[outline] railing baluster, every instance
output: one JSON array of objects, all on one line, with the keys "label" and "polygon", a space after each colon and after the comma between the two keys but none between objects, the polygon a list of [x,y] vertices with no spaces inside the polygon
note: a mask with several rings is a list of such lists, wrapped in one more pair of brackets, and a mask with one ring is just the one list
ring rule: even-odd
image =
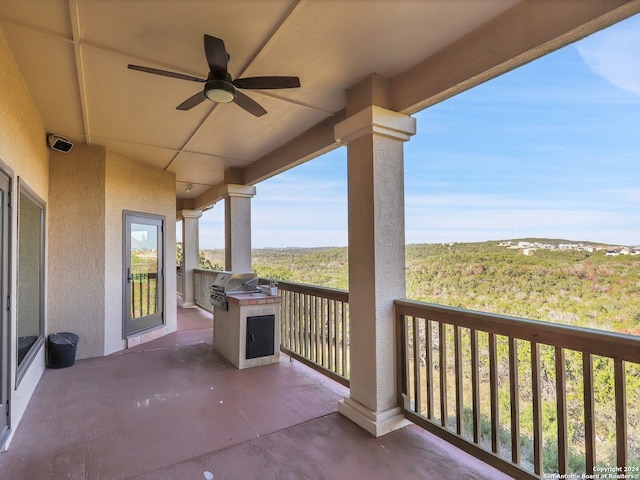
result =
[{"label": "railing baluster", "polygon": [[480,406],[480,392],[479,371],[478,348],[478,332],[474,329],[470,329],[470,336],[471,361],[472,397],[473,423],[473,440],[477,445],[481,440],[481,429]]},{"label": "railing baluster", "polygon": [[298,349],[303,355],[307,355],[306,344],[306,330],[307,316],[305,310],[305,294],[299,294],[298,305],[298,311],[297,315],[299,320],[299,327],[300,343]]},{"label": "railing baluster", "polygon": [[143,298],[142,279],[139,273],[138,277],[138,281],[137,286],[138,284],[139,303],[139,317],[143,316]]},{"label": "railing baluster", "polygon": [[315,343],[316,364],[323,365],[322,350],[322,346],[323,342],[322,333],[321,303],[319,297],[313,296],[315,333],[314,339]]},{"label": "railing baluster", "polygon": [[287,300],[286,305],[288,321],[289,339],[289,344],[288,348],[291,350],[296,351],[296,346],[295,341],[296,335],[295,320],[294,309],[295,293],[291,292],[287,292]]},{"label": "railing baluster", "polygon": [[593,475],[596,462],[595,449],[594,400],[593,367],[592,355],[586,353],[582,353],[583,367],[583,379],[584,401],[584,411],[586,472],[587,475]]},{"label": "railing baluster", "polygon": [[447,390],[447,377],[446,373],[447,369],[447,363],[446,330],[446,324],[439,322],[439,362],[440,384],[440,403],[441,425],[446,428],[448,425],[448,413]]},{"label": "railing baluster", "polygon": [[299,345],[298,341],[299,333],[298,317],[297,312],[297,298],[298,294],[292,291],[289,298],[289,305],[291,332],[291,340],[292,350],[299,351]]},{"label": "railing baluster", "polygon": [[628,450],[627,443],[627,431],[626,392],[625,366],[622,360],[615,358],[614,363],[615,391],[616,430],[616,448],[617,466],[620,472],[624,472],[627,465],[627,454]]},{"label": "railing baluster", "polygon": [[489,359],[489,369],[491,421],[492,451],[498,455],[500,449],[499,438],[499,415],[498,392],[497,363],[497,353],[496,338],[495,334],[490,333],[488,337]]},{"label": "railing baluster", "polygon": [[321,359],[320,364],[326,367],[327,365],[327,355],[326,351],[327,343],[326,327],[327,317],[325,311],[326,303],[324,298],[318,297],[320,304],[320,317],[321,327],[320,331],[321,335]]},{"label": "railing baluster", "polygon": [[425,359],[427,400],[427,418],[433,419],[434,413],[433,363],[433,346],[432,323],[430,320],[425,320],[425,342],[426,344]]},{"label": "railing baluster", "polygon": [[280,305],[281,325],[281,345],[289,349],[289,341],[288,337],[289,327],[289,319],[288,308],[289,304],[286,292],[281,292],[282,301]]},{"label": "railing baluster", "polygon": [[341,319],[342,341],[342,374],[344,377],[348,377],[347,373],[348,371],[348,364],[349,360],[348,355],[348,345],[349,331],[347,327],[347,313],[344,302],[341,302],[342,307],[341,310]]},{"label": "railing baluster", "polygon": [[541,400],[540,366],[539,355],[539,345],[535,342],[530,342],[531,348],[531,365],[532,387],[532,404],[533,428],[534,450],[534,459],[533,457],[534,472],[538,475],[542,475],[543,469],[542,444],[542,423]]},{"label": "railing baluster", "polygon": [[309,300],[309,296],[305,294],[302,296],[303,302],[303,308],[304,330],[304,345],[303,352],[304,356],[310,358],[311,354],[311,327],[312,319],[310,313]]},{"label": "railing baluster", "polygon": [[316,329],[317,347],[316,345],[317,357],[316,362],[320,365],[324,366],[324,318],[323,303],[321,297],[315,297],[316,313]]},{"label": "railing baluster", "polygon": [[136,303],[135,298],[135,274],[131,274],[131,287],[130,285],[131,292],[131,316],[132,318],[136,318],[135,311],[135,307]]},{"label": "railing baluster", "polygon": [[287,291],[282,292],[286,299],[285,306],[287,314],[286,313],[287,322],[286,326],[287,332],[287,348],[292,349],[294,345],[295,331],[294,322],[293,307],[294,293]]},{"label": "railing baluster", "polygon": [[336,332],[335,326],[336,322],[335,307],[335,301],[331,301],[327,303],[328,313],[328,357],[328,366],[329,370],[335,370],[336,350],[335,332]]},{"label": "railing baluster", "polygon": [[320,365],[324,365],[324,356],[323,358],[324,350],[324,341],[323,330],[324,322],[322,306],[322,300],[320,297],[316,297],[314,302],[315,306],[316,330],[316,362]]},{"label": "railing baluster", "polygon": [[415,405],[414,411],[420,413],[422,404],[421,386],[420,363],[420,344],[419,339],[418,318],[414,316],[412,320],[413,333],[412,337],[413,355],[413,377]]},{"label": "railing baluster", "polygon": [[139,274],[138,273],[137,284],[138,288],[139,304],[139,308],[138,315],[139,317],[143,316],[143,309],[142,305],[143,301],[142,281]]},{"label": "railing baluster", "polygon": [[287,326],[288,325],[287,300],[286,292],[281,292],[280,315],[280,337],[281,345],[288,349],[288,344],[287,333],[288,329]]},{"label": "railing baluster", "polygon": [[456,431],[458,435],[463,435],[464,431],[463,419],[464,419],[463,388],[462,361],[462,349],[461,330],[459,326],[454,326],[454,344],[455,366],[455,376],[456,398]]},{"label": "railing baluster", "polygon": [[567,412],[566,397],[564,393],[566,389],[565,356],[564,349],[560,347],[555,347],[555,362],[556,384],[557,420],[558,444],[558,472],[562,475],[568,473],[568,453],[567,430]]},{"label": "railing baluster", "polygon": [[299,298],[299,294],[296,292],[292,292],[291,297],[291,301],[290,310],[291,314],[292,334],[292,345],[294,351],[300,351],[300,344],[299,340],[300,332],[298,302]]},{"label": "railing baluster", "polygon": [[518,346],[517,339],[513,338],[509,338],[509,363],[510,385],[511,434],[512,461],[518,465],[520,462],[520,412],[519,389],[518,366]]},{"label": "railing baluster", "polygon": [[147,311],[146,315],[149,315],[151,311],[151,302],[150,304],[151,296],[150,294],[151,288],[150,274],[145,274],[146,280],[146,287],[147,307]]},{"label": "railing baluster", "polygon": [[316,325],[317,319],[315,311],[315,297],[310,294],[306,296],[307,300],[307,305],[309,322],[308,329],[308,356],[317,364],[317,353],[316,349],[317,343],[315,336],[316,334]]},{"label": "railing baluster", "polygon": [[336,360],[335,371],[340,374],[344,376],[343,354],[342,350],[344,321],[343,323],[343,310],[341,306],[341,302],[337,301],[335,303],[335,319],[336,323],[335,330],[335,336]]},{"label": "railing baluster", "polygon": [[308,320],[307,331],[307,349],[306,356],[311,359],[315,363],[317,363],[317,359],[315,349],[314,347],[316,343],[314,342],[315,328],[314,303],[314,298],[310,295],[305,295],[305,316]]},{"label": "railing baluster", "polygon": [[405,407],[407,402],[410,408],[410,401],[413,395],[411,388],[411,381],[410,383],[411,376],[410,367],[408,359],[409,359],[408,346],[411,344],[409,336],[409,316],[401,316],[401,326],[400,335],[402,339],[402,345],[400,349],[404,356],[401,366],[401,370],[403,373],[404,377],[399,384],[401,393],[405,393],[407,397],[403,397],[404,405]]},{"label": "railing baluster", "polygon": [[306,315],[304,313],[304,295],[298,292],[297,308],[297,312],[296,316],[298,320],[298,327],[299,343],[296,351],[300,352],[301,355],[306,355],[305,344],[305,319]]}]

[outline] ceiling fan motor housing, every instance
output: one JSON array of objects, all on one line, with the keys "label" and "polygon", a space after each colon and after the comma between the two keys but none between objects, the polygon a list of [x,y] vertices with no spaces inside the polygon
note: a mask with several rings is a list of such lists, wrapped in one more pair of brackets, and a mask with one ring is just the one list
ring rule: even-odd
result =
[{"label": "ceiling fan motor housing", "polygon": [[228,103],[233,102],[236,98],[236,91],[234,85],[225,80],[215,79],[208,79],[203,90],[206,97],[215,102],[222,103]]}]

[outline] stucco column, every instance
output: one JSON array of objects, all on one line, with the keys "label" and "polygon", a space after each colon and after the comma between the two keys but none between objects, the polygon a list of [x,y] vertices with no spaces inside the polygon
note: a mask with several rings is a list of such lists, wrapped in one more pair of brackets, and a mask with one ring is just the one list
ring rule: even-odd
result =
[{"label": "stucco column", "polygon": [[338,411],[375,436],[380,436],[406,424],[397,404],[394,299],[405,297],[405,249],[403,145],[415,132],[415,118],[375,106],[369,106],[337,125],[335,129],[336,139],[348,147],[348,223],[350,346],[350,396],[340,402]]},{"label": "stucco column", "polygon": [[256,195],[256,190],[255,186],[228,184],[225,189],[225,270],[233,272],[247,272],[251,271],[251,198]]},{"label": "stucco column", "polygon": [[195,299],[195,276],[193,270],[199,268],[199,220],[202,215],[202,211],[196,210],[181,210],[182,222],[183,260],[183,290],[181,307],[187,308],[196,306]]}]

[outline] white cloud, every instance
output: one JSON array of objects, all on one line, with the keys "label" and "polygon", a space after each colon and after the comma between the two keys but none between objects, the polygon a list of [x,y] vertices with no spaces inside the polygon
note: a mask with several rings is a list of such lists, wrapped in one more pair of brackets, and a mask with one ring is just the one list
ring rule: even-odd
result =
[{"label": "white cloud", "polygon": [[585,62],[593,72],[602,77],[612,84],[621,89],[640,95],[640,35],[640,16],[636,16],[601,32],[595,34],[577,44],[577,50]]}]

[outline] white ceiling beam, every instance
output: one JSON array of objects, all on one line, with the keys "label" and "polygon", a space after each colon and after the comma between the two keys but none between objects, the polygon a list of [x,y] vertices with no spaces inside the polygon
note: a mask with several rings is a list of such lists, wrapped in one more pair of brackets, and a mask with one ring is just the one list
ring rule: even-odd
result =
[{"label": "white ceiling beam", "polygon": [[82,48],[80,43],[81,37],[80,30],[80,17],[77,0],[69,0],[70,23],[71,25],[76,68],[78,83],[78,93],[81,107],[85,141],[88,144],[92,143],[91,132],[88,108],[86,81]]}]

